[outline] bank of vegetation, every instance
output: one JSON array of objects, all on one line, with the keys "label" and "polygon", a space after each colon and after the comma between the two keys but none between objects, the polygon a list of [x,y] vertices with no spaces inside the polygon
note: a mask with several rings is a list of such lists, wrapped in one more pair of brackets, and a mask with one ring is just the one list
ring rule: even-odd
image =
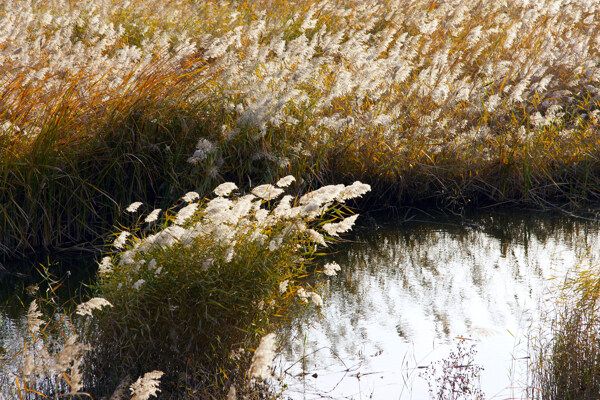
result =
[{"label": "bank of vegetation", "polygon": [[262,381],[271,377],[271,366],[276,350],[275,332],[278,321],[300,306],[320,307],[324,303],[317,289],[302,278],[316,274],[335,275],[341,269],[336,263],[318,265],[314,258],[327,244],[351,229],[358,215],[351,215],[344,203],[368,193],[370,186],[359,182],[325,186],[296,198],[284,194],[285,188],[295,183],[295,177],[287,176],[272,184],[259,185],[246,195],[239,194],[234,183],[228,182],[215,187],[212,199],[201,199],[197,192],[188,192],[169,210],[145,210],[142,202],[131,203],[125,212],[138,216],[131,226],[114,236],[114,254],[105,256],[99,263],[97,279],[91,288],[91,298],[79,304],[58,306],[53,292],[60,282],[50,281],[50,287],[30,303],[23,337],[4,341],[0,353],[0,393],[4,398],[27,399],[41,395],[55,398],[83,396],[121,398],[145,399],[162,391],[161,398],[190,399],[236,398],[236,392],[257,399],[275,395]]},{"label": "bank of vegetation", "polygon": [[[254,347],[279,310],[271,300],[286,296],[319,303],[318,293],[298,287],[280,291],[282,281],[296,281],[306,273],[302,259],[311,258],[314,243],[325,245],[320,228],[348,217],[329,207],[346,199],[343,190],[358,180],[373,189],[363,197],[365,212],[382,204],[455,208],[508,203],[542,207],[575,206],[598,200],[600,177],[600,67],[600,7],[592,0],[480,0],[312,1],[78,0],[0,0],[0,251],[3,260],[42,250],[92,249],[107,243],[125,247],[102,265],[96,293],[113,306],[102,307],[95,345],[105,361],[117,357],[94,375],[108,388],[127,372],[164,371],[168,379],[198,397],[221,394],[236,374],[246,380],[247,374],[226,356],[236,344],[242,349]],[[225,228],[209,233],[192,230],[209,220],[218,207],[226,207]],[[300,195],[323,185],[333,193],[327,201],[309,208]],[[289,196],[278,202],[268,194],[282,190],[272,182],[289,175],[296,177]],[[39,343],[43,317],[32,304],[29,330],[35,343]],[[64,346],[76,354],[65,368],[72,370],[90,335],[82,343],[65,339]],[[120,232],[116,242],[106,234],[121,224],[136,226],[131,238]],[[162,211],[138,219],[124,209],[139,201],[143,212]],[[240,189],[232,199],[221,190],[224,181]],[[299,214],[284,218],[275,214],[287,206]],[[180,207],[168,217],[160,213],[175,204]],[[194,191],[199,198],[180,199],[183,193]],[[235,223],[235,206],[246,212]],[[116,267],[106,278],[103,274],[109,263]],[[161,238],[157,246],[148,245],[149,237]],[[247,352],[244,365],[250,366],[252,357]],[[172,365],[157,364],[168,359]]]},{"label": "bank of vegetation", "polygon": [[373,188],[370,201],[395,205],[411,204],[450,207],[515,202],[547,207],[598,200],[598,9],[594,1],[383,1],[379,2],[301,1],[106,1],[1,1],[0,62],[0,227],[3,233],[0,249],[4,255],[18,255],[43,248],[87,247],[113,225],[123,206],[139,199],[159,207],[172,203],[182,191],[195,190],[205,194],[222,181],[232,181],[245,188],[292,173],[308,187],[321,183],[368,182]]}]

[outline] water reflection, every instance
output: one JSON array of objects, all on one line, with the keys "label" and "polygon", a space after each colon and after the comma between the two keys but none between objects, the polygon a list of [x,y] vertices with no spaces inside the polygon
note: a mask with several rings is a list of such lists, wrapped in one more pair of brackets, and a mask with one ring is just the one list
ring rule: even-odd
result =
[{"label": "water reflection", "polygon": [[[45,332],[53,343],[58,343],[62,334],[66,333],[57,326],[70,326],[62,310],[63,306],[69,308],[88,296],[86,285],[92,284],[95,264],[94,257],[87,254],[69,254],[60,256],[43,256],[5,264],[9,273],[3,270],[0,276],[0,367],[0,399],[18,398],[13,391],[18,387],[18,378],[24,362],[23,350],[34,346],[38,351],[42,346],[42,342],[35,341],[28,328],[27,311],[30,304],[35,298],[42,299],[53,299],[49,302],[54,305],[50,313],[53,323],[49,332]],[[53,383],[41,382],[42,387],[54,387]],[[47,322],[50,315],[46,315],[42,319]],[[60,384],[64,386],[66,381],[60,379]],[[30,393],[28,399],[35,395]]]},{"label": "water reflection", "polygon": [[[521,398],[526,396],[522,389],[527,378],[527,337],[540,315],[540,302],[552,286],[550,278],[561,278],[573,267],[583,262],[597,262],[598,223],[557,216],[524,214],[489,213],[465,219],[440,218],[403,223],[389,223],[379,229],[362,229],[352,238],[355,243],[343,247],[334,258],[342,267],[342,273],[327,282],[325,288],[326,299],[321,318],[315,313],[308,313],[294,321],[288,332],[292,337],[279,361],[279,371],[287,387],[286,395],[294,399],[330,398],[427,399],[427,382],[419,377],[419,368],[445,356],[459,336],[474,340],[478,351],[476,362],[484,367],[481,384],[488,398]],[[305,363],[299,362],[305,354]]]}]

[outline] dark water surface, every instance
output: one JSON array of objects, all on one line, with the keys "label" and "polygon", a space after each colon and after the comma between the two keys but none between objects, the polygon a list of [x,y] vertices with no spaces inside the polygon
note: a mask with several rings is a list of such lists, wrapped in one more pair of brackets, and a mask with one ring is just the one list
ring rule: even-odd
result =
[{"label": "dark water surface", "polygon": [[428,381],[420,376],[426,366],[447,357],[460,341],[476,348],[475,363],[483,367],[481,386],[488,399],[527,398],[525,388],[528,377],[528,337],[535,335],[541,315],[551,312],[553,290],[575,266],[599,261],[599,223],[587,219],[527,212],[505,212],[495,211],[462,218],[427,216],[416,216],[409,222],[388,220],[379,227],[359,229],[352,238],[353,243],[342,246],[332,258],[342,266],[342,272],[326,281],[323,287],[325,303],[320,312],[308,311],[282,331],[290,338],[283,344],[284,352],[277,360],[277,374],[287,387],[285,395],[295,399],[428,399]]}]

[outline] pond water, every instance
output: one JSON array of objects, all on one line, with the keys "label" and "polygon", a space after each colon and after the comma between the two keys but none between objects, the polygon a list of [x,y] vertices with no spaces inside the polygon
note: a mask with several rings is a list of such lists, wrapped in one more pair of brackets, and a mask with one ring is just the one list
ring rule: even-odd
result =
[{"label": "pond water", "polygon": [[[0,399],[12,398],[1,391],[14,385],[14,377],[8,372],[15,372],[18,367],[11,359],[12,355],[25,348],[25,343],[30,341],[31,337],[28,332],[27,311],[31,301],[37,297],[41,298],[52,297],[57,304],[66,305],[70,300],[80,302],[82,298],[87,298],[85,285],[92,282],[95,263],[94,258],[91,254],[43,255],[33,259],[5,264],[7,270],[18,272],[0,274],[0,365],[8,359],[7,363],[0,372]],[[55,320],[60,318],[63,314],[55,314]],[[54,288],[54,292],[49,291],[50,286]],[[48,266],[53,270],[50,274]]]},{"label": "pond water", "polygon": [[283,354],[277,358],[277,372],[287,399],[428,399],[429,381],[422,376],[427,367],[446,358],[462,342],[475,350],[474,364],[483,367],[479,383],[487,399],[527,398],[526,385],[528,378],[528,337],[537,333],[535,328],[543,314],[552,311],[552,291],[576,265],[598,262],[599,227],[597,222],[570,217],[522,212],[492,212],[464,218],[440,217],[415,217],[410,220],[387,221],[376,227],[357,229],[350,243],[337,247],[338,252],[330,258],[342,266],[341,273],[324,281],[322,286],[325,302],[319,313],[310,309],[283,329]]}]

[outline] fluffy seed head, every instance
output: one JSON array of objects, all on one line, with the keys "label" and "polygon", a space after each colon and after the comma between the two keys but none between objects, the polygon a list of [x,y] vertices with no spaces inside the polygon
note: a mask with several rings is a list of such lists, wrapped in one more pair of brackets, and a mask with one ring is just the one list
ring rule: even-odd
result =
[{"label": "fluffy seed head", "polygon": [[354,223],[358,216],[358,213],[352,216],[344,219],[338,223],[328,223],[323,225],[323,230],[325,230],[329,235],[334,236],[339,236],[339,234],[347,231],[351,229]]},{"label": "fluffy seed head", "polygon": [[98,297],[94,297],[86,302],[78,305],[76,309],[76,314],[84,316],[87,315],[92,315],[92,310],[99,309],[106,306],[112,307],[112,304],[105,299]]},{"label": "fluffy seed head", "polygon": [[147,223],[153,222],[157,220],[161,210],[159,207],[158,209],[154,209],[145,219],[144,221]]},{"label": "fluffy seed head", "polygon": [[256,187],[252,190],[252,194],[263,199],[264,200],[269,201],[275,199],[285,192],[284,191],[270,184],[261,185]]},{"label": "fluffy seed head", "polygon": [[323,305],[323,301],[320,295],[314,292],[310,292],[309,295],[310,293],[311,302],[318,307],[322,307]]},{"label": "fluffy seed head", "polygon": [[184,201],[189,203],[200,198],[199,194],[196,192],[192,191],[187,193],[182,197],[183,202]]},{"label": "fluffy seed head", "polygon": [[249,372],[251,378],[264,378],[269,377],[271,365],[275,356],[276,337],[275,333],[270,333],[262,338],[258,348],[256,349]]},{"label": "fluffy seed head", "polygon": [[128,212],[133,213],[137,211],[139,207],[144,203],[140,202],[135,202],[131,204],[130,204],[126,210]]},{"label": "fluffy seed head", "polygon": [[276,185],[281,188],[289,186],[291,183],[295,181],[295,178],[291,175],[289,175],[277,181]]},{"label": "fluffy seed head", "polygon": [[225,196],[229,195],[232,191],[237,189],[238,187],[234,183],[230,182],[226,182],[222,184],[221,184],[215,188],[213,192],[218,196]]},{"label": "fluffy seed head", "polygon": [[36,300],[33,300],[30,304],[27,315],[27,320],[29,329],[33,335],[34,334],[37,333],[42,325],[44,324],[44,321],[39,318],[43,315],[38,308]]},{"label": "fluffy seed head", "polygon": [[128,231],[122,231],[116,239],[113,244],[114,247],[118,249],[122,249],[124,246],[127,239],[130,234]]},{"label": "fluffy seed head", "polygon": [[152,396],[157,396],[157,392],[161,392],[159,388],[161,378],[164,373],[161,371],[156,370],[151,372],[146,373],[143,377],[141,377],[129,387],[132,394],[131,400],[148,400]]},{"label": "fluffy seed head", "polygon": [[103,257],[103,258],[99,264],[98,274],[99,273],[101,277],[105,275],[112,270],[111,257],[107,256],[105,257]]},{"label": "fluffy seed head", "polygon": [[193,203],[189,204],[180,210],[179,211],[176,216],[174,222],[174,224],[179,225],[181,225],[185,223],[190,217],[194,215],[195,212],[198,207],[198,203]]},{"label": "fluffy seed head", "polygon": [[341,268],[336,262],[333,262],[325,264],[324,269],[324,274],[328,275],[329,276],[334,276],[338,273],[336,272],[341,270]]}]

